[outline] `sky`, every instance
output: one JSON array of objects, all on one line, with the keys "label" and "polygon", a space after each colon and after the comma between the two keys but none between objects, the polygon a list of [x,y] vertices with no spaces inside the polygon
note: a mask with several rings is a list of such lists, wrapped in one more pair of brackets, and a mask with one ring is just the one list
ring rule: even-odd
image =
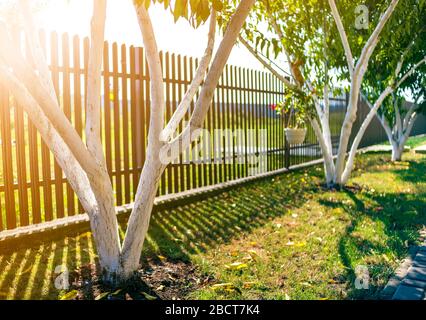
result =
[{"label": "sky", "polygon": [[[165,51],[196,57],[201,57],[205,49],[208,30],[208,23],[195,30],[186,20],[181,19],[175,24],[171,14],[160,5],[156,5],[150,8],[150,13],[156,34],[159,49]],[[90,23],[92,12],[92,1],[80,0],[58,1],[51,1],[37,13],[37,21],[41,27],[47,31],[67,32],[74,35],[88,36],[90,31]],[[137,46],[142,46],[142,38],[131,0],[108,0],[108,6],[106,28],[106,33],[105,37],[107,41]],[[235,46],[228,63],[233,65],[253,68],[263,70],[261,65],[243,46]],[[216,47],[219,45],[220,35],[217,36]]]}]

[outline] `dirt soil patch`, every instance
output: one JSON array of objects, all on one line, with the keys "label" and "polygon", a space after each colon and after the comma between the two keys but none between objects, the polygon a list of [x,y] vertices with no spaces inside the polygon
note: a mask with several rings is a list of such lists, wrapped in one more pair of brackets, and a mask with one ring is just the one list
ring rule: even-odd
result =
[{"label": "dirt soil patch", "polygon": [[70,290],[67,294],[63,295],[63,299],[88,300],[155,300],[159,299],[164,300],[181,300],[186,298],[188,294],[209,284],[213,281],[212,277],[203,274],[192,264],[179,261],[165,261],[151,260],[144,263],[143,267],[138,272],[134,279],[124,286],[117,289],[103,283],[98,275],[97,268],[95,264],[88,264],[76,270],[70,274]]}]

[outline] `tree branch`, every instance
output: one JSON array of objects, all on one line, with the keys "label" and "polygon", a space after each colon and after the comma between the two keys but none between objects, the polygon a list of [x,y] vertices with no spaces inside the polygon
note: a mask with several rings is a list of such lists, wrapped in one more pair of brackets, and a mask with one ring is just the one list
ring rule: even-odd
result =
[{"label": "tree branch", "polygon": [[281,81],[289,88],[293,90],[297,90],[298,89],[296,85],[292,84],[289,79],[282,75],[277,71],[266,61],[259,54],[242,36],[241,37],[240,35],[239,40],[255,58],[267,69],[275,76]]},{"label": "tree branch", "polygon": [[37,102],[28,91],[26,87],[4,66],[0,66],[0,81],[2,85],[9,89],[20,106],[22,106],[32,122],[40,133],[45,143],[53,153],[60,166],[64,172],[71,186],[78,196],[83,207],[89,215],[97,205],[93,192],[91,190],[89,181],[85,173],[77,161],[68,147],[44,114]]},{"label": "tree branch", "polygon": [[170,140],[187,112],[193,99],[201,84],[204,79],[212,57],[214,46],[215,41],[216,21],[216,14],[214,10],[211,13],[207,47],[204,54],[197,69],[194,77],[183,99],[164,130],[162,132],[160,136],[160,141],[166,142]]},{"label": "tree branch", "polygon": [[138,20],[142,35],[150,76],[151,106],[150,125],[148,141],[150,142],[147,148],[160,147],[160,135],[164,127],[164,111],[165,107],[164,94],[164,84],[163,73],[154,31],[150,17],[143,3],[139,5],[135,4],[135,9],[137,14]]},{"label": "tree branch", "polygon": [[101,127],[100,129],[101,119],[100,104],[103,51],[107,2],[106,0],[95,0],[93,3],[93,13],[91,25],[91,37],[87,77],[86,119],[86,143],[88,149],[100,164],[101,162],[106,171],[106,160],[103,151],[101,136]]},{"label": "tree branch", "polygon": [[[391,16],[397,5],[400,0],[393,0],[385,12],[381,17],[379,22],[363,49],[360,56],[355,69],[355,75],[362,77],[365,71],[366,67],[365,67],[376,47],[378,42],[379,37],[385,25]],[[331,1],[335,0],[328,0]]]},{"label": "tree branch", "polygon": [[214,91],[234,45],[239,35],[241,29],[255,0],[241,0],[236,11],[230,21],[226,30],[222,41],[216,53],[211,67],[207,75],[206,80],[202,89],[189,123],[180,135],[168,144],[168,148],[175,150],[176,146],[179,150],[183,151],[187,149],[192,141],[197,139],[200,134],[200,129],[202,128],[205,117],[210,107]]},{"label": "tree branch", "polygon": [[342,22],[341,17],[338,10],[336,5],[335,0],[329,0],[329,5],[331,9],[333,17],[335,21],[345,52],[347,62],[350,75],[353,76],[354,68],[354,61],[352,52],[349,44],[347,35]]},{"label": "tree branch", "polygon": [[49,93],[52,98],[57,100],[57,96],[50,72],[45,56],[43,49],[40,42],[40,36],[37,31],[38,29],[34,22],[33,15],[29,12],[30,6],[30,0],[20,0],[19,3],[20,7],[23,17],[24,27],[26,38],[29,44],[30,53],[33,59],[35,65],[38,71],[43,84],[45,88]]},{"label": "tree branch", "polygon": [[2,22],[0,25],[0,43],[5,45],[9,43],[9,50],[0,50],[0,56],[5,63],[14,70],[14,74],[25,86],[41,108],[42,108],[45,115],[56,129],[62,138],[68,146],[85,172],[91,177],[99,176],[99,174],[103,174],[101,164],[97,163],[89,151],[88,151],[80,137],[68,119],[60,108],[57,99],[52,97],[46,89],[40,79],[26,61],[19,50],[14,46],[12,41],[9,37],[5,26]]}]

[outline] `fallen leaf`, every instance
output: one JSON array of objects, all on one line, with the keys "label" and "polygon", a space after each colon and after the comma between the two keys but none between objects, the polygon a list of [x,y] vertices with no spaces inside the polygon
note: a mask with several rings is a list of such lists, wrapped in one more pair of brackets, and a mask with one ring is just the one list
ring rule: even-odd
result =
[{"label": "fallen leaf", "polygon": [[110,293],[109,292],[105,292],[103,293],[102,293],[94,298],[96,299],[94,300],[101,300],[107,297]]},{"label": "fallen leaf", "polygon": [[231,289],[234,290],[235,288],[234,284],[230,283],[219,283],[221,284],[216,284],[211,287],[212,289],[216,291],[217,290],[222,290],[229,289],[227,290]]},{"label": "fallen leaf", "polygon": [[33,267],[32,265],[30,266],[26,269],[19,274],[21,275],[25,274],[31,271]]},{"label": "fallen leaf", "polygon": [[120,294],[122,290],[123,289],[119,289],[117,290],[113,293],[111,294],[114,296],[116,296]]},{"label": "fallen leaf", "polygon": [[248,254],[254,258],[254,257],[258,257],[258,253],[254,250],[248,250]]},{"label": "fallen leaf", "polygon": [[78,295],[78,291],[77,290],[73,290],[65,294],[60,297],[60,300],[71,300],[75,299]]},{"label": "fallen leaf", "polygon": [[158,257],[161,262],[163,262],[167,261],[167,258],[161,255],[156,256]]},{"label": "fallen leaf", "polygon": [[157,298],[148,294],[144,292],[141,292],[141,293],[145,298],[146,299],[151,301],[153,300],[157,300]]},{"label": "fallen leaf", "polygon": [[229,254],[234,257],[238,256],[239,252],[237,251],[233,251]]},{"label": "fallen leaf", "polygon": [[231,270],[240,270],[248,268],[248,265],[246,263],[236,262],[228,265],[225,265],[225,268]]},{"label": "fallen leaf", "polygon": [[253,287],[256,283],[254,282],[247,282],[243,283],[243,288],[245,289],[249,289]]}]

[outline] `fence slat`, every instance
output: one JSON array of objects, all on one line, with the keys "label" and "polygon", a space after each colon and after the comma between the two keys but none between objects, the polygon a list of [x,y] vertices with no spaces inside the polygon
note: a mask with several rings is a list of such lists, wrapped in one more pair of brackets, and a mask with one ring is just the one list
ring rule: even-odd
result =
[{"label": "fence slat", "polygon": [[[63,67],[64,71],[62,75],[63,85],[63,106],[64,112],[67,118],[72,122],[71,105],[71,81],[70,76],[71,72],[70,67],[70,61],[69,38],[67,33],[62,36],[62,51]],[[72,216],[76,214],[75,209],[75,200],[74,193],[69,183],[67,181],[66,185],[67,195],[67,212],[68,216]]]},{"label": "fence slat", "polygon": [[115,182],[114,186],[116,191],[116,201],[118,206],[123,205],[122,188],[121,153],[121,131],[120,120],[121,116],[120,109],[119,81],[118,58],[118,47],[117,43],[113,43],[112,47],[113,65],[113,71],[112,75],[113,81],[113,125],[114,149],[114,153],[112,154],[114,162],[114,170],[113,174],[115,177]]},{"label": "fence slat", "polygon": [[137,149],[137,144],[138,142],[136,138],[137,136],[137,132],[136,127],[137,123],[136,110],[137,106],[136,99],[136,56],[135,47],[131,45],[130,50],[130,87],[131,93],[130,91],[131,98],[130,109],[131,119],[130,123],[131,127],[131,139],[132,161],[132,174],[133,196],[134,196],[136,188],[138,181],[138,174]]},{"label": "fence slat", "polygon": [[[129,204],[131,200],[130,171],[129,169],[130,165],[130,160],[129,137],[129,120],[128,87],[128,80],[126,76],[122,76],[121,80],[122,86],[122,93],[121,97],[122,105],[122,117],[123,139],[123,163],[124,177],[124,202]],[[121,45],[121,70],[122,74],[127,74],[127,49],[125,45]]]},{"label": "fence slat", "polygon": [[11,116],[9,101],[9,95],[7,91],[3,89],[4,90],[0,90],[0,108],[1,141],[3,168],[4,175],[3,176],[5,187],[5,197],[6,219],[6,225],[7,229],[11,229],[16,228],[17,224],[16,217],[15,201],[14,188],[13,189],[14,181],[13,172],[12,149],[11,124],[10,114]]},{"label": "fence slat", "polygon": [[103,58],[104,70],[104,100],[103,111],[104,115],[103,120],[103,131],[105,150],[105,154],[107,167],[109,175],[112,176],[112,150],[111,143],[112,145],[111,136],[111,96],[113,93],[110,89],[110,64],[109,43],[105,41],[104,46]]},{"label": "fence slat", "polygon": [[[64,217],[64,209],[63,186],[63,173],[61,169],[56,160],[55,159],[54,170],[55,181],[54,179],[55,188],[56,215],[58,219]],[[58,60],[58,49],[59,51],[58,42],[58,35],[54,31],[51,35],[50,44],[51,42],[51,65],[52,79],[58,99],[60,99],[59,79]]]}]

